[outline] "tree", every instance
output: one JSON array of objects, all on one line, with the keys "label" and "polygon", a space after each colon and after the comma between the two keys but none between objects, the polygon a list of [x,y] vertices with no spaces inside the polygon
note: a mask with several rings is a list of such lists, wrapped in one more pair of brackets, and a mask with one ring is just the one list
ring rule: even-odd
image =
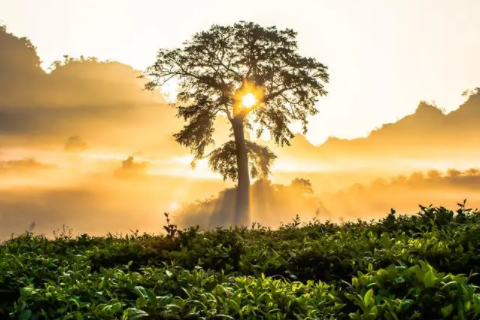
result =
[{"label": "tree", "polygon": [[290,186],[295,189],[305,194],[312,194],[314,193],[312,185],[309,179],[297,178],[292,181]]},{"label": "tree", "polygon": [[[246,224],[248,219],[250,174],[254,177],[265,177],[276,156],[267,147],[263,147],[247,139],[245,131],[252,131],[255,124],[257,128],[256,133],[258,137],[266,130],[278,146],[289,145],[289,140],[294,137],[288,125],[298,120],[302,123],[304,134],[307,130],[307,116],[318,113],[315,105],[319,96],[327,95],[323,85],[328,82],[327,67],[312,58],[302,57],[297,51],[296,32],[289,29],[279,30],[275,27],[263,27],[257,24],[246,22],[240,22],[230,26],[213,25],[209,30],[195,34],[191,40],[185,42],[182,48],[159,50],[156,62],[146,71],[152,80],[145,88],[152,90],[173,79],[177,81],[179,88],[177,109],[179,117],[183,117],[187,123],[182,130],[174,135],[177,142],[191,149],[194,156],[193,166],[200,159],[209,157],[210,167],[223,175],[224,179],[238,180],[234,224]],[[207,149],[214,144],[214,119],[222,114],[230,121],[233,140],[207,154]]]}]

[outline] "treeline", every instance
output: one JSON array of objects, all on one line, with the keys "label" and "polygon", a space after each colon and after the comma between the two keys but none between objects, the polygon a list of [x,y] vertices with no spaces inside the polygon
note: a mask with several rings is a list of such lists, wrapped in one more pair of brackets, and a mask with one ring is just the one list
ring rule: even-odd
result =
[{"label": "treeline", "polygon": [[356,184],[349,188],[350,191],[357,190],[374,189],[388,187],[425,187],[429,188],[436,187],[458,187],[473,188],[480,187],[480,170],[476,168],[471,168],[463,171],[455,169],[449,169],[444,172],[437,170],[430,170],[425,172],[417,171],[409,175],[401,175],[394,177],[389,180],[381,178],[374,180],[370,185]]}]

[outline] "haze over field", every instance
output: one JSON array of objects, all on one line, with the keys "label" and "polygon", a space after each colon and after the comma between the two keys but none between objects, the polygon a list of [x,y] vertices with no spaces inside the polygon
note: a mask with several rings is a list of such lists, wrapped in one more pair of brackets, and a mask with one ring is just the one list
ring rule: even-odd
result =
[{"label": "haze over field", "polygon": [[[32,29],[41,23],[18,18],[19,4],[7,1],[0,5],[0,12],[8,12],[3,21],[9,25],[0,29],[0,237],[27,230],[35,221],[35,232],[48,234],[65,224],[77,231],[98,234],[135,230],[158,232],[164,222],[163,212],[169,211],[181,226],[200,224],[205,227],[230,224],[234,196],[231,189],[234,185],[209,169],[206,161],[200,161],[194,171],[190,164],[193,158],[188,150],[176,143],[171,135],[184,125],[162,93],[142,90],[147,80],[139,77],[150,61],[139,46],[140,58],[132,57],[133,53],[116,55],[75,32],[62,34],[70,39],[65,45],[60,36],[47,47],[45,38]],[[294,19],[292,27],[299,26],[300,46],[314,55],[321,50],[333,76],[329,96],[319,102],[320,114],[311,119],[308,136],[297,133],[290,147],[279,148],[265,135],[258,142],[269,146],[278,156],[268,181],[256,181],[252,188],[252,220],[275,227],[299,214],[303,220],[315,218],[333,220],[380,217],[394,207],[400,212],[415,212],[419,204],[453,206],[467,197],[469,206],[480,207],[480,153],[480,91],[474,88],[480,84],[480,64],[473,56],[480,56],[480,45],[470,36],[480,30],[480,22],[472,16],[476,3],[462,0],[455,10],[447,3],[438,4],[439,12],[430,13],[429,0],[418,3],[419,9],[432,15],[431,26],[419,26],[420,18],[404,11],[402,5],[376,6],[378,22],[385,22],[389,30],[399,28],[397,38],[416,49],[407,55],[414,63],[408,71],[381,69],[387,65],[400,69],[407,57],[394,55],[390,42],[383,42],[383,59],[377,60],[375,47],[370,49],[376,62],[360,95],[351,81],[360,79],[365,70],[360,57],[347,73],[343,68],[349,57],[335,58],[334,44],[322,43],[323,31],[316,35],[306,31],[300,19]],[[177,43],[176,38],[197,31],[183,26],[170,42],[161,37],[159,44],[145,36],[145,41],[155,45],[152,54],[162,45]],[[227,118],[219,118],[215,126],[216,142],[226,141],[229,135]],[[462,31],[451,35],[441,27],[437,16],[450,16],[449,24]],[[375,24],[364,27],[371,31],[369,41],[375,44],[383,38]],[[403,16],[416,22],[422,36],[404,27]],[[128,17],[129,4],[120,0],[118,8]],[[338,38],[348,42],[356,36],[342,31]],[[399,76],[396,82],[378,88],[373,85],[391,80],[394,75]],[[422,46],[421,40],[430,37],[444,39]],[[436,67],[417,67],[429,59],[437,62]],[[74,52],[75,58],[58,54],[64,44],[66,52]],[[75,49],[71,43],[76,36],[84,47]],[[348,16],[360,9],[339,7]],[[312,185],[294,182],[296,178],[308,179]],[[80,57],[81,53],[96,55],[103,59]],[[433,102],[422,102],[423,98],[442,102],[439,107]],[[357,51],[362,58],[367,54],[354,45]],[[395,16],[394,22],[383,21],[390,16]],[[101,20],[98,16],[92,20],[95,26]],[[112,49],[120,45],[113,38]],[[437,80],[441,65],[442,78]],[[271,19],[280,19],[281,13]],[[333,6],[324,4],[326,10]]]}]

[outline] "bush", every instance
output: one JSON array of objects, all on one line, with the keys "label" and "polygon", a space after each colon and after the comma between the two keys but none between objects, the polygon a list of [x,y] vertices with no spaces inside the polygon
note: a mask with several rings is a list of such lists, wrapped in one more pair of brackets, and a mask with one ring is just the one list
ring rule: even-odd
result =
[{"label": "bush", "polygon": [[409,217],[398,215],[393,211],[382,221],[348,223],[340,225],[315,221],[302,225],[298,219],[275,230],[261,227],[220,229],[202,231],[197,228],[175,230],[170,226],[166,235],[140,235],[93,237],[82,235],[75,238],[64,234],[51,239],[29,233],[11,239],[0,246],[0,318],[31,319],[309,319],[480,319],[480,296],[476,286],[479,282],[476,273],[480,271],[480,212],[461,207],[455,212],[443,208],[421,207],[419,214]]}]

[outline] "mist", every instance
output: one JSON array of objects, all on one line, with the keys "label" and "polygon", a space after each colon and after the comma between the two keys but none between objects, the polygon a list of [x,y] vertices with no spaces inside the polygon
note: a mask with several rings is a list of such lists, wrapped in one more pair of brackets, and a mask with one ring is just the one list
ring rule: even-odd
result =
[{"label": "mist", "polygon": [[[235,197],[234,183],[222,180],[221,176],[211,171],[206,160],[201,160],[193,170],[189,150],[175,142],[171,135],[182,127],[184,121],[175,116],[175,109],[158,93],[143,90],[146,80],[142,72],[118,61],[101,61],[93,57],[61,57],[46,71],[41,68],[41,60],[33,43],[28,38],[21,38],[0,27],[0,158],[0,238],[27,231],[48,235],[66,225],[76,233],[103,234],[136,230],[161,233],[165,212],[169,212],[174,222],[182,227],[197,225],[207,228],[231,225],[231,215]],[[315,219],[339,222],[347,220],[380,218],[394,208],[405,214],[416,213],[419,204],[454,207],[466,198],[471,207],[479,207],[480,176],[473,168],[478,167],[480,132],[480,89],[472,89],[464,94],[464,103],[450,113],[444,112],[433,103],[420,101],[414,112],[392,123],[382,125],[365,137],[349,140],[332,137],[317,147],[298,132],[292,140],[292,146],[280,148],[264,135],[256,140],[268,146],[278,155],[269,178],[253,182],[251,190],[251,221],[274,228],[299,216],[304,221]],[[220,118],[215,125],[215,141],[228,140],[227,120]],[[309,181],[299,186],[297,177]]]}]

